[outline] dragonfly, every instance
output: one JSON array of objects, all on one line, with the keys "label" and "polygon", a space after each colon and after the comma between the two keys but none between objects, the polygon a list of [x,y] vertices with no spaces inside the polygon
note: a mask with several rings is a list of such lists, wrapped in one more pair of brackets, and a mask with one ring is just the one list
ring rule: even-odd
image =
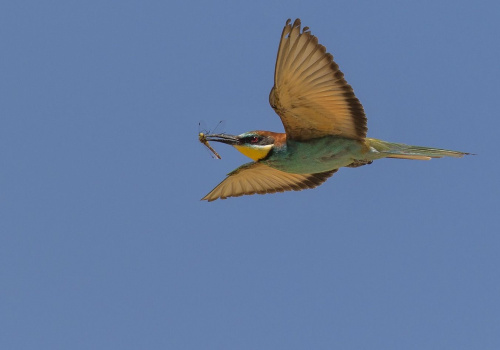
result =
[{"label": "dragonfly", "polygon": [[[198,136],[200,143],[204,144],[204,146],[208,148],[217,159],[221,159],[221,157],[209,143],[206,137],[206,134],[210,134],[212,133],[222,125],[223,125],[223,121],[221,119],[211,133],[208,131],[205,133],[201,131],[200,130]],[[202,122],[199,123],[199,129],[201,130],[205,130],[206,132],[206,128],[202,128]]]}]

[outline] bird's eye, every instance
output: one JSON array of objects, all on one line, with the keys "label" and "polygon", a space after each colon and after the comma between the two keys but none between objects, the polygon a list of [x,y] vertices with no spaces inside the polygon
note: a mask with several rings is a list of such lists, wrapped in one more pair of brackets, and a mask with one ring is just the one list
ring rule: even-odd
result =
[{"label": "bird's eye", "polygon": [[258,142],[259,142],[259,138],[257,136],[253,136],[250,140],[250,143],[255,144]]}]

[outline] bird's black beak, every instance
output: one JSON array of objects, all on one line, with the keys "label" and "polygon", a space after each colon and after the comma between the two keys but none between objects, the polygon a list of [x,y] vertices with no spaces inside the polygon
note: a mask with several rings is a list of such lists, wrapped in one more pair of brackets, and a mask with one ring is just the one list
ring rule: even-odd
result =
[{"label": "bird's black beak", "polygon": [[205,136],[207,141],[212,141],[219,142],[231,145],[235,145],[240,144],[240,140],[239,140],[238,136],[223,134],[211,134]]}]

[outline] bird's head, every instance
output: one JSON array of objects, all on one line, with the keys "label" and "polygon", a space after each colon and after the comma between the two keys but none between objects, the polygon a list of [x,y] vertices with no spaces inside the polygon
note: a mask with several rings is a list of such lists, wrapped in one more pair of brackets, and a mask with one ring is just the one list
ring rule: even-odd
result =
[{"label": "bird's head", "polygon": [[266,158],[269,154],[269,153],[275,146],[280,145],[285,142],[286,134],[277,133],[266,131],[251,131],[239,135],[217,134],[206,135],[206,140],[224,143],[234,146],[239,151],[243,154],[256,161]]}]

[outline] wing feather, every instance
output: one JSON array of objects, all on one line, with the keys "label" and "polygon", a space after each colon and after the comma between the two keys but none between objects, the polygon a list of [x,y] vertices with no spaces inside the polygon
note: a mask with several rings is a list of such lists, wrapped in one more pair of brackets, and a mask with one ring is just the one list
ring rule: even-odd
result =
[{"label": "wing feather", "polygon": [[305,140],[330,135],[337,135],[361,140],[365,138],[367,129],[366,124],[366,117],[362,105],[355,96],[351,86],[345,81],[344,76],[335,62],[332,55],[326,52],[325,47],[318,43],[318,39],[310,33],[307,27],[300,31],[301,23],[298,18],[292,25],[289,19],[283,30],[279,46],[275,69],[274,86],[270,94],[270,104],[282,120],[288,138],[295,140]]},{"label": "wing feather", "polygon": [[337,171],[337,169],[325,172],[314,174],[297,174],[287,173],[270,167],[260,162],[252,162],[243,165],[231,172],[224,180],[201,200],[213,201],[219,198],[223,199],[245,195],[273,193],[293,190],[298,191],[305,189],[317,187]]}]

